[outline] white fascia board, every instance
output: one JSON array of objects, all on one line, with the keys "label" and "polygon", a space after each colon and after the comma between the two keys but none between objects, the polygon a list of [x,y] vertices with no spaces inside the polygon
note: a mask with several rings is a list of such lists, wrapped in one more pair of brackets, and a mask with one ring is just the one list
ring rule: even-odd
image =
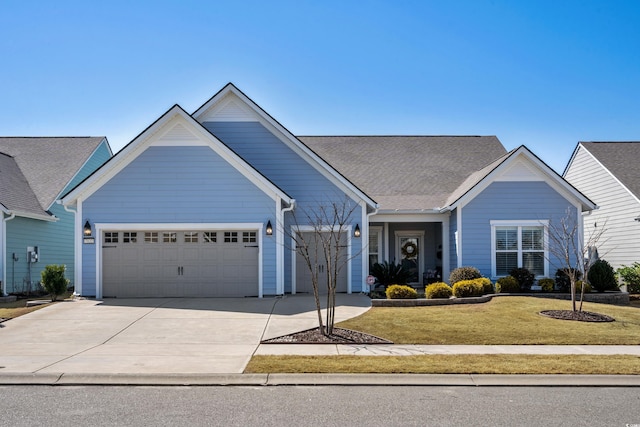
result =
[{"label": "white fascia board", "polygon": [[591,210],[596,208],[595,204],[584,196],[558,175],[539,159],[535,156],[525,147],[521,146],[475,185],[475,186],[462,196],[453,204],[447,208],[451,210],[457,207],[462,208],[483,191],[500,176],[519,158],[524,158],[536,167],[542,175],[543,180],[566,199],[573,202],[578,202],[584,210]]},{"label": "white fascia board", "polygon": [[585,147],[580,144],[580,148],[586,152],[604,171],[614,179],[616,183],[617,183],[627,192],[640,204],[640,199],[630,190],[616,177],[614,173],[613,173],[606,167]]},{"label": "white fascia board", "polygon": [[576,157],[578,153],[578,152],[581,148],[584,149],[581,142],[579,142],[574,149],[565,169],[563,170],[562,177],[564,178],[568,172]]},{"label": "white fascia board", "polygon": [[238,98],[256,114],[256,119],[264,126],[268,129],[297,154],[335,185],[342,189],[351,199],[359,198],[374,208],[378,207],[377,203],[339,173],[328,163],[305,145],[289,131],[237,88],[231,82],[195,112],[191,116],[199,122],[200,117],[204,115],[212,109],[228,95],[231,93]]},{"label": "white fascia board", "polygon": [[26,212],[14,211],[9,212],[16,215],[14,216],[21,217],[31,219],[40,220],[50,222],[55,222],[59,221],[59,218],[54,215],[49,216],[45,215],[40,215]]},{"label": "white fascia board", "polygon": [[198,136],[198,143],[192,143],[188,145],[205,145],[209,147],[259,188],[273,199],[280,197],[287,203],[292,200],[289,196],[268,180],[204,128],[179,106],[175,105],[166,113],[118,153],[95,174],[62,199],[63,205],[71,205],[79,197],[86,199],[138,157],[144,150],[150,146],[165,133],[169,131],[169,127],[172,121],[179,122],[187,126],[189,130]]}]

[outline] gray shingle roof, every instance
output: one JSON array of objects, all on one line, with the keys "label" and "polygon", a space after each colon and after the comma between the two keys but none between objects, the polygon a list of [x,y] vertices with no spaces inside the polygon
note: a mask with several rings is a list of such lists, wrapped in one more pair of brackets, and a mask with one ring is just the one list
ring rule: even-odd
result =
[{"label": "gray shingle roof", "polygon": [[472,175],[505,154],[506,150],[495,136],[304,136],[298,138],[357,186],[379,203],[381,210],[426,210],[443,207],[451,195]]},{"label": "gray shingle roof", "polygon": [[[59,194],[66,186],[105,138],[101,137],[0,137],[0,152],[12,157],[40,206],[40,212],[48,210]],[[0,200],[4,205],[4,201],[7,197],[14,199],[12,203],[20,205],[31,205],[31,201],[27,200],[30,196],[24,194],[24,200],[18,201],[15,194],[11,196],[5,192],[5,186],[0,194]],[[11,171],[10,162],[4,160],[3,165]],[[9,187],[6,191],[13,190]]]},{"label": "gray shingle roof", "polygon": [[640,165],[640,141],[633,142],[579,142],[586,149],[624,185],[636,196],[640,198],[640,173],[638,173],[638,165]]},{"label": "gray shingle roof", "polygon": [[0,152],[0,202],[7,210],[25,213],[45,216],[47,214],[40,205],[36,197],[13,157]]}]

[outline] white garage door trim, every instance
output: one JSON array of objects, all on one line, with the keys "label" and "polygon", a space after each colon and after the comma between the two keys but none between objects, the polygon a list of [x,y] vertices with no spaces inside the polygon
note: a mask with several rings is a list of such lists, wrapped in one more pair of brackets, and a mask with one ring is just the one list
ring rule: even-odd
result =
[{"label": "white garage door trim", "polygon": [[96,235],[96,299],[102,299],[103,295],[102,270],[102,259],[103,231],[121,231],[138,230],[142,231],[163,229],[181,231],[197,229],[208,230],[208,229],[224,231],[224,230],[253,231],[258,231],[258,280],[259,284],[258,295],[259,299],[263,297],[263,230],[264,224],[260,223],[95,223]]},{"label": "white garage door trim", "polygon": [[[352,226],[350,225],[345,227],[347,236],[347,293],[352,294]],[[296,257],[297,255],[295,238],[291,237],[291,248],[292,253],[291,266],[291,272],[292,294],[296,294],[297,283],[296,276]],[[317,230],[314,226],[291,226],[291,236],[295,236],[297,232],[312,232]],[[324,226],[320,229],[324,232],[328,232],[332,230],[337,231],[338,227]]]}]

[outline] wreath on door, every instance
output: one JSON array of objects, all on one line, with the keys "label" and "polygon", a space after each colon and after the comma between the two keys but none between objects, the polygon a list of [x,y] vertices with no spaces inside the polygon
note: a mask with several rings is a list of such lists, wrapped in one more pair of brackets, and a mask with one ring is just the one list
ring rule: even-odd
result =
[{"label": "wreath on door", "polygon": [[401,248],[402,255],[406,258],[413,258],[417,257],[418,253],[418,248],[416,244],[414,242],[408,241]]}]

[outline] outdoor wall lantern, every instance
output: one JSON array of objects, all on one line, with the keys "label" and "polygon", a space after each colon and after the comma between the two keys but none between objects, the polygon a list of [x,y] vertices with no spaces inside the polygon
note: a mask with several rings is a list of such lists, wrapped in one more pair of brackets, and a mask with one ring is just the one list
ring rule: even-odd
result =
[{"label": "outdoor wall lantern", "polygon": [[266,235],[271,236],[273,234],[273,230],[272,225],[269,219],[266,226]]},{"label": "outdoor wall lantern", "polygon": [[354,231],[354,237],[359,238],[361,236],[361,232],[358,224],[356,224]]},{"label": "outdoor wall lantern", "polygon": [[83,228],[83,233],[85,237],[88,237],[92,235],[92,231],[91,226],[88,220],[86,220],[86,221]]}]

